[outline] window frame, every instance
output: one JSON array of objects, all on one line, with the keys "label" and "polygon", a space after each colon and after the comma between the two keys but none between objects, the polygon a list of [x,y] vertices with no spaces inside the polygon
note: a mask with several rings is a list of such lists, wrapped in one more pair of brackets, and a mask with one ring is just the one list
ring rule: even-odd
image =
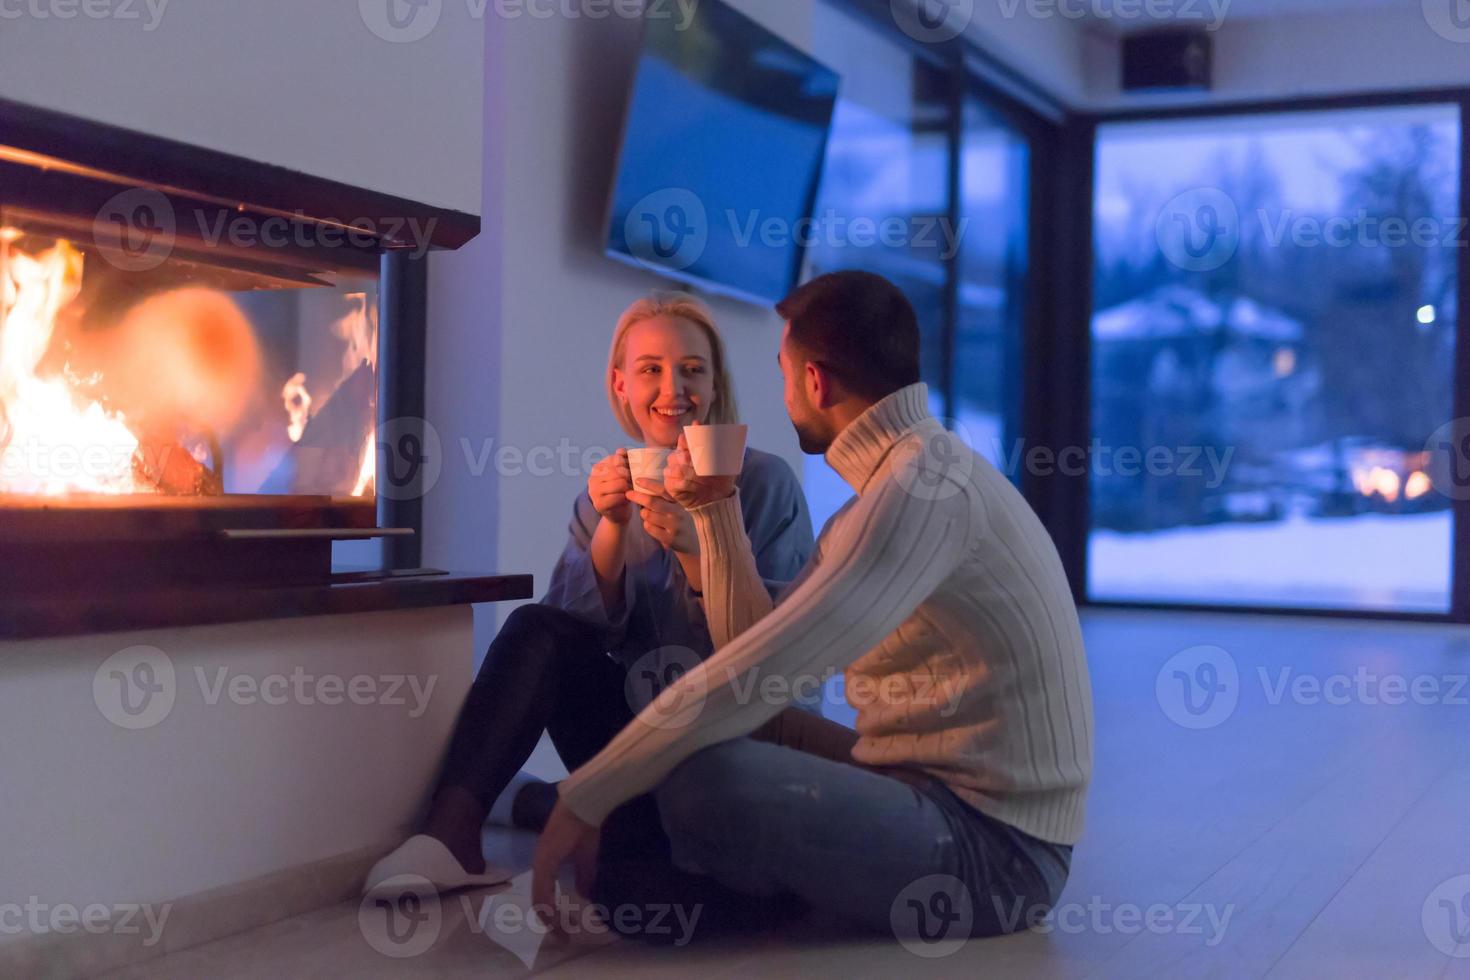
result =
[{"label": "window frame", "polygon": [[[944,73],[950,81],[945,129],[949,155],[946,218],[955,229],[963,216],[962,159],[964,148],[964,107],[967,100],[977,102],[1028,144],[1026,277],[1016,285],[1021,316],[1013,326],[1018,346],[1018,381],[1009,399],[1023,447],[1051,444],[1055,436],[1048,394],[1056,389],[1047,367],[1057,357],[1053,341],[1058,332],[1053,328],[1066,308],[1055,290],[1040,289],[1040,282],[1057,281],[1066,264],[1058,261],[1067,236],[1066,208],[1059,205],[1059,196],[1071,187],[1057,176],[1066,166],[1073,133],[1079,117],[1035,83],[963,37],[940,43],[922,43],[904,33],[893,19],[890,0],[820,0],[861,19],[908,52]],[[946,382],[940,394],[945,417],[957,417],[955,352],[959,326],[961,250],[945,261],[940,375]],[[1054,488],[1021,469],[1019,488],[1046,522],[1061,521],[1062,513],[1052,499]]]},{"label": "window frame", "polygon": [[[1094,289],[1093,196],[1098,127],[1106,124],[1179,121],[1357,109],[1456,104],[1460,112],[1460,210],[1462,217],[1470,206],[1470,86],[1242,102],[1200,106],[1167,106],[1080,114],[1068,122],[1069,146],[1064,167],[1086,194],[1071,212],[1074,241],[1066,259],[1073,273],[1057,279],[1068,312],[1056,320],[1057,343],[1082,354],[1050,372],[1050,392],[1067,392],[1080,403],[1067,412],[1067,431],[1060,445],[1088,445],[1091,438],[1091,339]],[[1449,611],[1444,613],[1363,609],[1094,599],[1089,595],[1088,540],[1091,530],[1090,482],[1085,477],[1066,488],[1054,510],[1043,516],[1056,539],[1079,603],[1090,608],[1104,608],[1470,625],[1470,498],[1453,501]],[[1456,353],[1453,368],[1453,419],[1470,416],[1470,248],[1461,248],[1457,263]]]},{"label": "window frame", "polygon": [[[951,155],[948,218],[956,224],[961,216],[959,155],[963,147],[963,104],[967,97],[976,99],[1029,143],[1028,270],[1021,297],[1020,369],[1018,427],[1025,450],[1089,445],[1092,435],[1093,204],[1098,127],[1115,123],[1194,120],[1344,109],[1458,104],[1461,118],[1460,212],[1470,215],[1470,86],[1254,100],[1205,105],[1166,105],[1101,111],[1069,109],[1035,83],[963,37],[936,44],[924,44],[903,33],[893,20],[889,0],[822,0],[863,19],[906,50],[947,72],[952,81],[947,127]],[[1454,501],[1450,609],[1448,613],[1336,608],[1097,600],[1088,595],[1088,542],[1091,529],[1091,489],[1088,475],[1039,477],[1023,466],[1019,480],[1022,492],[1050,532],[1080,607],[1470,625],[1470,500]],[[1470,419],[1470,248],[1462,248],[1457,263],[1457,311],[1453,417]],[[954,416],[954,346],[958,324],[958,255],[948,262],[942,332],[945,415]]]}]

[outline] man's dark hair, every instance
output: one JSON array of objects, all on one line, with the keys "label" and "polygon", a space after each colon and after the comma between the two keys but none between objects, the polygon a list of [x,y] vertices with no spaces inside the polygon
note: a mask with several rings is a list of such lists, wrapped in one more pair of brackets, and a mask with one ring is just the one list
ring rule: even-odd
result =
[{"label": "man's dark hair", "polygon": [[920,340],[916,312],[901,290],[882,276],[862,271],[842,271],[824,275],[800,286],[776,306],[777,313],[790,323],[790,341],[808,360],[823,365],[855,396],[875,402],[920,380]]}]

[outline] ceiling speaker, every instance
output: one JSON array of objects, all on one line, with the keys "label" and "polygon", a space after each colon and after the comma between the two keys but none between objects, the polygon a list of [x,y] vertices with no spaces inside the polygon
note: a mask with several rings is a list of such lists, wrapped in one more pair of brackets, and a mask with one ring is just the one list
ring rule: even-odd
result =
[{"label": "ceiling speaker", "polygon": [[1213,44],[1211,35],[1202,29],[1171,30],[1133,34],[1123,39],[1122,56],[1123,73],[1122,86],[1124,91],[1206,90],[1212,85]]}]

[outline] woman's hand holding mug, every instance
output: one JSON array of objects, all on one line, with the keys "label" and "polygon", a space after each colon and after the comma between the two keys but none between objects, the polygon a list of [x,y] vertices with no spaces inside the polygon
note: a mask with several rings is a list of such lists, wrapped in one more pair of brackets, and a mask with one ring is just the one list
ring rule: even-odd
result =
[{"label": "woman's hand holding mug", "polygon": [[668,498],[663,485],[657,481],[649,479],[638,479],[638,488],[627,493],[627,499],[639,506],[644,528],[647,533],[666,549],[679,554],[694,556],[699,554],[698,538],[692,518],[684,507]]},{"label": "woman's hand holding mug", "polygon": [[616,453],[603,459],[594,465],[589,476],[588,491],[593,506],[604,519],[616,524],[626,524],[632,516],[632,506],[627,495],[633,486],[630,466],[626,449],[618,449]]}]

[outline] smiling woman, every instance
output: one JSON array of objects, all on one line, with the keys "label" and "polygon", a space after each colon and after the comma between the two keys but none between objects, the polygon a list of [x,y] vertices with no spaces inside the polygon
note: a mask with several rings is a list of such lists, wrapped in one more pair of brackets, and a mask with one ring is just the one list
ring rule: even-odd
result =
[{"label": "smiling woman", "polygon": [[739,421],[734,386],[727,369],[728,358],[709,309],[693,297],[678,293],[654,293],[628,307],[616,326],[609,354],[607,388],[610,405],[623,430],[633,438],[651,446],[674,447],[684,426],[696,421],[708,424],[731,424]]},{"label": "smiling woman", "polygon": [[[592,468],[586,488],[574,502],[567,540],[542,602],[514,610],[493,642],[465,705],[424,830],[369,875],[368,886],[406,869],[439,882],[428,865],[410,867],[425,854],[452,855],[463,868],[442,881],[484,871],[479,831],[486,819],[539,830],[556,794],[519,773],[545,730],[569,771],[592,759],[660,690],[712,654],[714,647],[702,604],[699,544],[692,518],[657,482],[634,485],[629,449],[621,449]],[[724,345],[708,307],[685,293],[654,293],[631,304],[614,327],[605,380],[610,409],[628,436],[650,449],[673,449],[686,424],[734,424],[738,413]],[[800,484],[788,464],[773,455],[749,448],[735,487],[749,557],[772,597],[796,576],[814,549],[811,523]],[[663,830],[651,796],[632,801],[610,821],[610,836],[657,848]]]}]

